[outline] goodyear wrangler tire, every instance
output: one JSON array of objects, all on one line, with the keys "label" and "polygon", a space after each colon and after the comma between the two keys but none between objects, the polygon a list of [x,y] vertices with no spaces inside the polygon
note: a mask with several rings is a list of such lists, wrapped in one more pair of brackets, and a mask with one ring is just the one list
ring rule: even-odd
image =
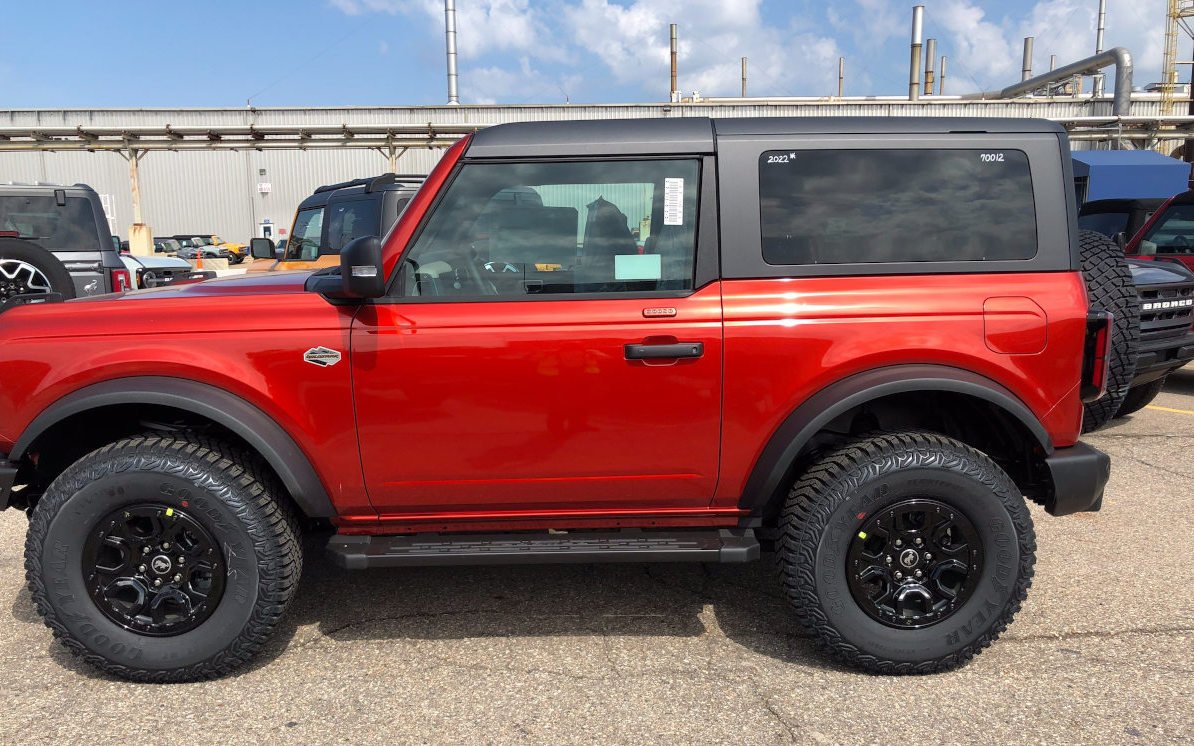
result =
[{"label": "goodyear wrangler tire", "polygon": [[820,648],[840,661],[871,672],[893,674],[930,673],[958,667],[995,640],[1018,611],[1031,583],[1035,558],[1035,533],[1024,499],[1010,478],[987,456],[958,441],[931,433],[902,432],[874,435],[846,443],[818,459],[793,486],[780,518],[777,560],[784,589],[802,626],[814,637]]},{"label": "goodyear wrangler tire", "polygon": [[278,622],[296,588],[301,568],[301,550],[293,513],[276,498],[278,488],[269,474],[225,444],[196,436],[148,434],[125,439],[96,450],[69,467],[50,486],[32,512],[25,552],[27,579],[36,607],[54,634],[72,652],[107,673],[136,681],[171,682],[204,679],[227,674],[255,655]]},{"label": "goodyear wrangler tire", "polygon": [[1128,393],[1135,371],[1140,332],[1139,302],[1131,271],[1124,258],[1123,250],[1113,241],[1101,234],[1093,231],[1079,231],[1079,243],[1082,265],[1090,307],[1104,309],[1115,314],[1111,338],[1111,358],[1108,368],[1107,391],[1103,396],[1092,402],[1084,403],[1082,432],[1091,432],[1103,426],[1115,416]]}]

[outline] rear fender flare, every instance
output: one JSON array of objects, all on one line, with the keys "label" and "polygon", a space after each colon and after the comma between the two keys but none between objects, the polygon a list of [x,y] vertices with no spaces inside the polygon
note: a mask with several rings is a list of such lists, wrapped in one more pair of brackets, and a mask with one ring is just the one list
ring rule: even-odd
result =
[{"label": "rear fender flare", "polygon": [[130,404],[148,404],[166,406],[203,417],[219,424],[242,438],[271,466],[299,508],[309,517],[334,517],[336,513],[328,494],[307,456],[288,433],[271,417],[240,397],[210,385],[179,378],[145,376],[115,379],[91,385],[63,397],[42,411],[28,426],[17,441],[9,458],[14,462],[20,460],[35,441],[51,427],[76,414],[106,406]]},{"label": "rear fender flare", "polygon": [[1029,431],[1048,456],[1055,450],[1048,432],[1028,407],[1008,389],[995,381],[970,371],[947,366],[915,364],[891,366],[861,373],[842,379],[822,389],[803,402],[781,423],[764,448],[749,476],[739,506],[756,514],[762,511],[781,484],[799,454],[816,433],[837,417],[856,407],[889,395],[922,391],[941,391],[961,393],[989,402],[1011,415]]}]

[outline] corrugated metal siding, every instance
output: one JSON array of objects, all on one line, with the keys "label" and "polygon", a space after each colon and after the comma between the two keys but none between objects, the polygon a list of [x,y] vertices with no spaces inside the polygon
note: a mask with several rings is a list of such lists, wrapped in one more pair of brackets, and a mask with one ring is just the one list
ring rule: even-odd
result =
[{"label": "corrugated metal siding", "polygon": [[[0,110],[0,126],[30,127],[45,126],[182,126],[378,124],[393,125],[461,124],[482,126],[517,121],[694,116],[979,116],[1060,118],[1084,116],[1111,116],[1111,102],[1082,99],[1020,99],[1009,101],[920,100],[879,99],[825,99],[669,104],[293,108],[267,109],[126,109]],[[389,168],[386,156],[372,150],[346,149],[342,150],[308,150],[151,152],[140,162],[144,217],[158,235],[209,230],[233,241],[246,242],[264,218],[288,229],[297,204],[319,185],[383,173]],[[55,153],[0,153],[0,181],[82,182],[111,197],[118,234],[126,236],[133,217],[126,160],[114,153],[59,152]],[[402,173],[428,173],[443,151],[411,148],[398,160],[397,170]],[[1133,116],[1158,116],[1161,112],[1159,96],[1134,96]],[[273,191],[262,196],[256,188],[259,182],[270,182]]]}]

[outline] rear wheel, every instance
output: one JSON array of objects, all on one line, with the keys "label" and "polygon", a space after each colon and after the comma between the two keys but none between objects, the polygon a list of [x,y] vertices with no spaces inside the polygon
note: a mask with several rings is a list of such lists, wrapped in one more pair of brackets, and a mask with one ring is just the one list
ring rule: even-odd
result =
[{"label": "rear wheel", "polygon": [[894,674],[938,672],[959,666],[996,639],[1019,609],[1032,580],[1036,538],[1025,502],[1011,479],[987,456],[956,440],[920,431],[876,435],[852,441],[822,456],[793,486],[781,516],[777,559],[784,588],[802,625],[826,652],[844,662],[869,671]]},{"label": "rear wheel", "polygon": [[294,516],[276,497],[278,488],[263,469],[225,444],[194,436],[162,436],[150,434],[126,439],[91,452],[56,478],[32,512],[26,545],[26,575],[34,601],[46,624],[68,649],[107,673],[139,681],[171,682],[210,678],[230,672],[256,654],[277,623],[296,588],[302,561]]},{"label": "rear wheel", "polygon": [[0,237],[0,304],[11,297],[19,295],[45,293],[60,293],[65,298],[75,298],[74,284],[69,273],[61,262],[52,253],[29,241],[8,237]]},{"label": "rear wheel", "polygon": [[1084,403],[1082,432],[1089,432],[1100,428],[1114,417],[1128,393],[1135,370],[1140,331],[1138,298],[1131,271],[1124,258],[1123,250],[1113,241],[1101,234],[1093,231],[1079,231],[1079,242],[1083,273],[1086,283],[1090,308],[1099,308],[1114,313],[1114,323],[1111,332],[1111,356],[1109,361],[1106,393],[1096,401]]},{"label": "rear wheel", "polygon": [[1167,376],[1151,382],[1130,388],[1118,410],[1116,417],[1122,417],[1137,412],[1150,404],[1163,389]]}]

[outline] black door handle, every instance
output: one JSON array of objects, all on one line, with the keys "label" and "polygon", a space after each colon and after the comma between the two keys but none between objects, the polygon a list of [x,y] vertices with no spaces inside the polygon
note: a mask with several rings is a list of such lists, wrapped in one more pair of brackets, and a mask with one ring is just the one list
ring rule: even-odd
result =
[{"label": "black door handle", "polygon": [[703,356],[703,342],[684,342],[675,344],[652,345],[644,344],[625,344],[625,358],[629,360],[656,359],[698,358]]}]

